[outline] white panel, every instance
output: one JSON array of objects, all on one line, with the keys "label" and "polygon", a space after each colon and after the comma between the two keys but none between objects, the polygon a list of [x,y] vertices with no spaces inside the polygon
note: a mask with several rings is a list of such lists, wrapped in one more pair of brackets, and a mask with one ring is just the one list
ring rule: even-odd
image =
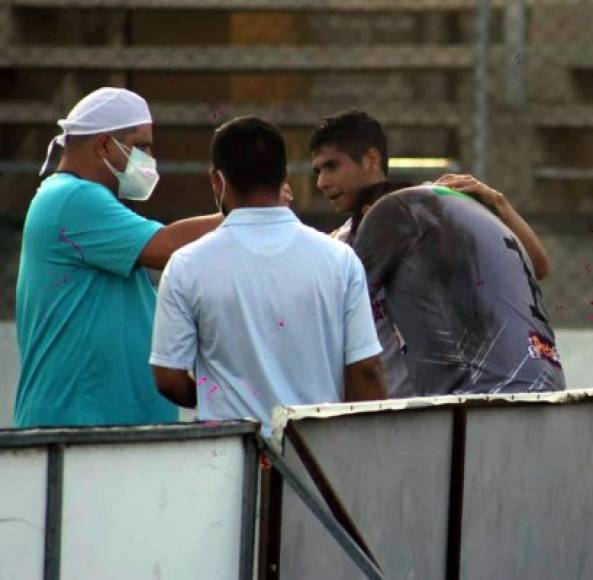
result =
[{"label": "white panel", "polygon": [[556,339],[566,378],[566,383],[570,389],[578,389],[593,388],[593,375],[590,362],[591,354],[591,346],[593,343],[593,332],[589,330],[565,329],[559,329],[555,331]]},{"label": "white panel", "polygon": [[19,449],[17,450],[0,450],[0,580],[41,580],[43,575],[45,515],[47,468],[47,453],[45,449]]},{"label": "white panel", "polygon": [[[0,321],[0,428],[12,427],[12,417],[19,372],[18,352],[16,338],[16,326],[14,322],[10,321]],[[4,579],[0,575],[0,580]]]},{"label": "white panel", "polygon": [[[414,411],[373,413],[297,421],[295,425],[310,448],[383,570],[387,579],[436,580],[444,578],[450,474],[452,410],[434,407]],[[363,576],[342,549],[290,488],[285,484],[283,497],[280,572],[281,580],[363,580]],[[285,461],[315,489],[291,445],[285,445]]]},{"label": "white panel", "polygon": [[203,579],[229,580],[238,578],[243,476],[243,445],[240,437],[208,439],[188,442],[84,446],[67,449],[65,459],[62,537],[62,580],[103,580],[107,579],[144,580],[190,580]]}]

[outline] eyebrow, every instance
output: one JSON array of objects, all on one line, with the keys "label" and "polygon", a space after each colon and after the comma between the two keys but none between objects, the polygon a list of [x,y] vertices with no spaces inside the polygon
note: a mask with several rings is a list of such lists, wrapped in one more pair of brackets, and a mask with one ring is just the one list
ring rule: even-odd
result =
[{"label": "eyebrow", "polygon": [[331,168],[332,166],[336,166],[338,162],[337,160],[332,158],[325,161],[317,166],[313,167],[314,172],[318,174],[319,173],[321,169],[327,168]]}]

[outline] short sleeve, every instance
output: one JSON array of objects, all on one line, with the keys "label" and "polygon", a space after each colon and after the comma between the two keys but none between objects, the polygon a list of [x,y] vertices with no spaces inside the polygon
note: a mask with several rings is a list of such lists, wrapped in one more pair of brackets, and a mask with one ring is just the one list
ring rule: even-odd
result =
[{"label": "short sleeve", "polygon": [[348,365],[381,353],[382,349],[379,343],[373,318],[364,270],[360,261],[349,247],[347,251],[350,255],[344,324],[345,332],[345,364]]},{"label": "short sleeve", "polygon": [[150,364],[167,368],[180,369],[193,371],[195,367],[198,346],[197,325],[198,313],[192,311],[187,296],[182,287],[183,283],[183,270],[174,254],[164,270],[159,286],[150,360]]},{"label": "short sleeve", "polygon": [[377,290],[388,282],[406,252],[416,243],[420,236],[420,230],[415,219],[410,210],[394,193],[384,197],[371,208],[362,221],[354,241],[353,248],[363,263],[372,297]]},{"label": "short sleeve", "polygon": [[88,182],[80,185],[72,194],[64,206],[60,215],[60,235],[67,237],[70,245],[75,245],[85,263],[121,276],[126,277],[130,275],[142,250],[153,236],[163,227],[160,223],[141,217],[118,201],[110,191],[101,185]]}]

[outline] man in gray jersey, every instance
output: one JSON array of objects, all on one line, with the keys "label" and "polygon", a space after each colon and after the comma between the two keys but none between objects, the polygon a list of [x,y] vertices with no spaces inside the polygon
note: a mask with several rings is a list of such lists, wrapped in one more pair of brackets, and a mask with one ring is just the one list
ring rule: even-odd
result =
[{"label": "man in gray jersey", "polygon": [[[336,233],[340,238],[353,244],[366,267],[378,332],[384,348],[383,362],[387,372],[389,396],[463,392],[546,390],[564,388],[564,380],[554,343],[554,336],[541,303],[541,294],[535,278],[545,276],[548,269],[547,256],[537,237],[502,195],[468,176],[446,176],[437,182],[474,194],[493,209],[509,228],[476,201],[462,198],[446,188],[411,188],[404,193],[385,195],[397,188],[387,182],[387,150],[385,136],[379,124],[363,112],[352,111],[322,120],[311,137],[314,170],[318,173],[318,187],[339,211],[350,211],[353,217]],[[407,343],[402,343],[397,327]]]}]

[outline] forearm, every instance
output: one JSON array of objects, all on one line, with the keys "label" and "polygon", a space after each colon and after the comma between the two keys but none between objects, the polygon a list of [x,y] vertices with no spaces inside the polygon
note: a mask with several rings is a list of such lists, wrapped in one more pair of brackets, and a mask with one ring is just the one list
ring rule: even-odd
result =
[{"label": "forearm", "polygon": [[188,218],[176,221],[170,224],[164,228],[175,250],[196,240],[215,229],[222,223],[224,217],[221,213],[213,214]]},{"label": "forearm", "polygon": [[179,406],[190,408],[195,408],[197,403],[195,384],[191,387],[188,385],[184,385],[183,388],[179,388],[174,390],[168,389],[159,389],[160,393],[171,402]]},{"label": "forearm", "polygon": [[501,194],[497,200],[495,206],[496,212],[505,225],[507,225],[520,240],[532,261],[536,278],[541,279],[545,278],[549,272],[549,259],[544,247],[533,230],[511,205],[508,201],[505,196]]},{"label": "forearm", "polygon": [[387,398],[383,369],[379,357],[372,358],[346,367],[345,378],[345,402],[350,402],[374,400],[382,400]]},{"label": "forearm", "polygon": [[183,219],[174,222],[159,230],[144,248],[138,259],[138,265],[158,270],[163,270],[172,254],[178,249],[196,240],[215,229],[225,219],[221,213],[213,214]]},{"label": "forearm", "polygon": [[160,394],[176,405],[189,408],[195,408],[197,403],[196,383],[187,372],[170,369],[165,369],[161,367],[153,367],[153,372],[158,389]]},{"label": "forearm", "polygon": [[545,250],[537,235],[513,207],[504,194],[492,188],[470,175],[445,174],[434,183],[445,186],[473,196],[497,214],[502,221],[507,225],[519,239],[528,253],[534,267],[536,278],[541,279],[549,274],[549,260]]}]

